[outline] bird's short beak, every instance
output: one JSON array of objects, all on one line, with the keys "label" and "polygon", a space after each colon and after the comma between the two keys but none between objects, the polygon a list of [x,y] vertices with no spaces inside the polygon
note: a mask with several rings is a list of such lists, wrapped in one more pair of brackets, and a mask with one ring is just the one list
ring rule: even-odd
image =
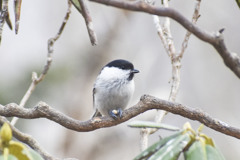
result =
[{"label": "bird's short beak", "polygon": [[135,69],[131,70],[131,73],[139,73],[139,71]]}]

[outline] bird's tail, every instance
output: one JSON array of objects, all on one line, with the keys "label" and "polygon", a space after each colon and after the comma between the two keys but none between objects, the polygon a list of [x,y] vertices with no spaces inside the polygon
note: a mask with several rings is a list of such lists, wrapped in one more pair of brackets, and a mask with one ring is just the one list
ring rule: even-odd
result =
[{"label": "bird's tail", "polygon": [[92,115],[92,118],[97,117],[101,117],[103,115],[96,109],[95,113]]}]

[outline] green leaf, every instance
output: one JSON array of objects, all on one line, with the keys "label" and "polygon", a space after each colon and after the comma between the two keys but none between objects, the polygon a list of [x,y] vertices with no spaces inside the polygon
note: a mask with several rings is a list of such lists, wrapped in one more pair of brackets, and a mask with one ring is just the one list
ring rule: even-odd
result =
[{"label": "green leaf", "polygon": [[129,127],[142,128],[153,128],[164,129],[174,131],[179,131],[180,129],[176,127],[169,125],[161,123],[159,123],[148,121],[133,121],[128,124]]},{"label": "green leaf", "polygon": [[82,11],[81,6],[78,0],[71,0],[72,3],[78,11],[82,14]]},{"label": "green leaf", "polygon": [[7,12],[6,18],[6,22],[9,28],[12,30],[12,25],[11,20],[9,14],[9,12]]},{"label": "green leaf", "polygon": [[225,160],[225,159],[221,153],[218,149],[210,145],[206,145],[207,159],[210,160]]},{"label": "green leaf", "polygon": [[[201,134],[202,128],[202,126],[200,126],[197,132],[193,130],[190,124],[191,123],[185,123],[184,127],[184,130],[177,133],[171,136],[165,138],[157,142],[138,155],[134,160],[177,160],[179,156],[183,151],[184,153],[185,160],[225,160],[221,153],[215,146],[213,139],[202,133]],[[154,124],[146,122],[137,121],[137,122],[130,123],[131,128],[132,127],[144,127],[154,125],[156,124]]]},{"label": "green leaf", "polygon": [[17,35],[19,27],[20,16],[21,10],[21,6],[22,0],[14,0],[14,4],[15,18],[15,32]]},{"label": "green leaf", "polygon": [[239,8],[240,8],[240,0],[236,0],[236,2]]},{"label": "green leaf", "polygon": [[37,152],[31,149],[29,149],[29,152],[32,158],[32,160],[44,160]]},{"label": "green leaf", "polygon": [[187,133],[178,136],[173,139],[169,140],[164,146],[148,159],[149,160],[177,160],[180,154],[183,150],[188,144],[191,140],[191,138],[189,132],[185,132]]},{"label": "green leaf", "polygon": [[[7,160],[18,160],[15,156],[11,155],[8,155],[7,158]],[[0,158],[0,160],[6,160],[3,158],[5,157],[1,155]]]},{"label": "green leaf", "polygon": [[215,145],[213,139],[202,133],[199,133],[199,137],[203,138],[205,142],[205,144],[211,145],[211,146],[215,147]]},{"label": "green leaf", "polygon": [[23,144],[19,142],[14,141],[10,141],[8,148],[9,149],[9,153],[14,156],[21,160],[32,160],[32,159],[29,155],[27,150],[26,152],[27,147]]},{"label": "green leaf", "polygon": [[[1,20],[1,25],[6,21],[7,24],[10,29],[12,30],[12,25],[11,20],[9,15],[8,6],[8,1],[4,1],[3,3],[3,0],[0,0],[0,11],[3,11],[4,9],[5,13],[5,17],[3,14],[3,12],[1,13],[2,15],[1,14],[1,19],[0,22]],[[4,21],[2,18],[5,18]],[[1,40],[1,36],[0,38]]]},{"label": "green leaf", "polygon": [[135,156],[134,160],[141,160],[146,159],[152,155],[156,152],[162,147],[169,141],[172,139],[173,139],[181,135],[183,133],[181,132],[177,132],[177,133],[172,135],[160,140],[152,145],[142,152],[136,157]]},{"label": "green leaf", "polygon": [[185,160],[207,160],[206,147],[205,149],[206,143],[205,145],[204,141],[196,140],[189,148],[188,150],[184,152],[184,154]]},{"label": "green leaf", "polygon": [[9,143],[9,142],[12,138],[12,131],[8,123],[5,122],[1,128],[0,133],[1,142],[3,143],[3,147],[6,147],[4,145]]}]

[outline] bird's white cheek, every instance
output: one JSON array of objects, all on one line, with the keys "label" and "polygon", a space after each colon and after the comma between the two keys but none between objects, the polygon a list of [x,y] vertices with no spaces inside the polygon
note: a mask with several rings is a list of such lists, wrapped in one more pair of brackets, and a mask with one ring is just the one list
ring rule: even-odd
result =
[{"label": "bird's white cheek", "polygon": [[99,79],[106,80],[104,81],[120,80],[124,80],[128,78],[130,70],[123,70],[118,68],[112,67],[108,68],[110,67],[105,67],[101,72],[99,76]]}]

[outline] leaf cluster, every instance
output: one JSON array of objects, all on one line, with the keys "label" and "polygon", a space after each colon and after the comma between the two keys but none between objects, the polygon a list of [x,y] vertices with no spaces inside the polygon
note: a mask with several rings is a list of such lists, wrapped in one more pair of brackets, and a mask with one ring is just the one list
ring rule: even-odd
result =
[{"label": "leaf cluster", "polygon": [[43,160],[43,158],[37,153],[31,149],[27,147],[22,143],[15,141],[12,140],[12,131],[8,123],[4,123],[0,131],[0,148],[1,152],[0,156],[0,160]]},{"label": "leaf cluster", "polygon": [[145,150],[133,159],[136,160],[177,160],[181,154],[182,152],[185,160],[224,160],[224,158],[220,151],[219,151],[211,138],[201,132],[202,130],[202,124],[197,131],[194,131],[189,123],[186,123],[183,128],[183,130],[179,131],[176,133],[170,136],[164,138],[160,140]]}]

